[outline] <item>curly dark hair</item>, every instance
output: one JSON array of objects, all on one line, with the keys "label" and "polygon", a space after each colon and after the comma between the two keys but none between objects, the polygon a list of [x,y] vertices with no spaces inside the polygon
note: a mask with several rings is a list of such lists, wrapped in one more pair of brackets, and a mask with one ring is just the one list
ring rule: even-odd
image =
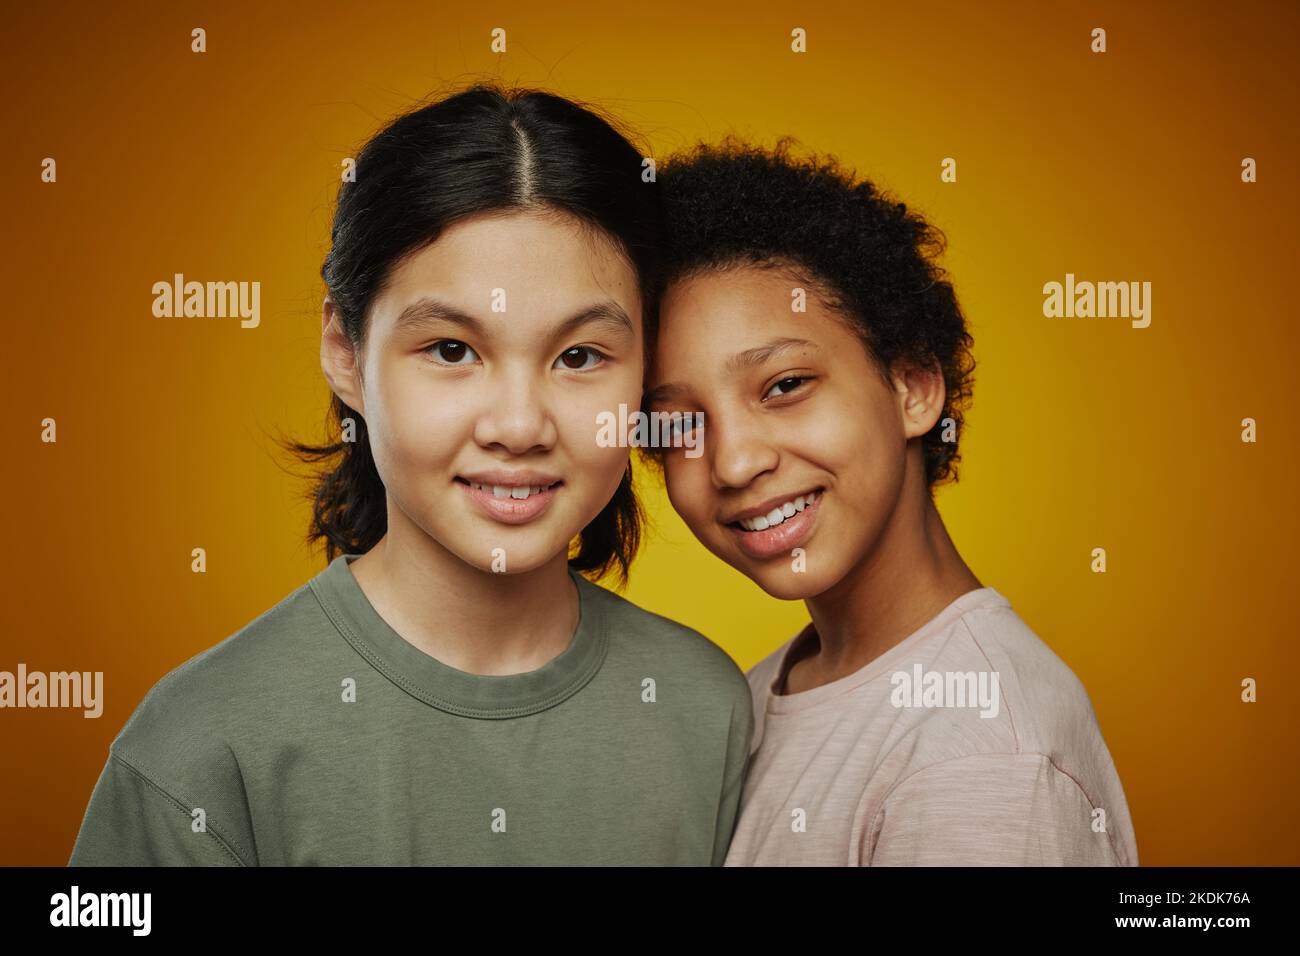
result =
[{"label": "curly dark hair", "polygon": [[942,232],[874,183],[843,168],[833,156],[794,156],[794,137],[782,137],[770,151],[728,135],[719,145],[700,144],[668,157],[659,176],[665,231],[663,286],[695,275],[742,265],[785,269],[803,278],[810,292],[850,322],[884,375],[900,360],[941,368],[947,395],[939,422],[922,438],[928,487],[957,478],[958,441],[944,441],[945,419],[951,419],[958,437],[972,396],[974,361],[970,351],[973,341],[945,270],[936,261],[947,245]]}]

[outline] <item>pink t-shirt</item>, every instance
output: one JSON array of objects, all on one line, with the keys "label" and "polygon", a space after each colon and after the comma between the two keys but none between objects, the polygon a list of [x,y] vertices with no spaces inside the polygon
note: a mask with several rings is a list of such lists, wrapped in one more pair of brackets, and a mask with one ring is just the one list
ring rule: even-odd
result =
[{"label": "pink t-shirt", "polygon": [[726,865],[1138,865],[1137,846],[1123,790],[1085,689],[1072,670],[1031,631],[997,590],[987,587],[963,594],[913,634],[849,676],[800,693],[781,696],[789,649],[817,641],[811,624],[747,672],[756,712],[751,764]]}]

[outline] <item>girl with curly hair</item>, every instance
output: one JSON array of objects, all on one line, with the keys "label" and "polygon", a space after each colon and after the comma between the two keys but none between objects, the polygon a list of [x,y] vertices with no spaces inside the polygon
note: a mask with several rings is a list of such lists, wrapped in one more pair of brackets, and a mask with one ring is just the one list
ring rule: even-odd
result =
[{"label": "girl with curly hair", "polygon": [[704,429],[693,456],[676,447],[648,452],[662,468],[671,502],[704,546],[778,599],[805,601],[811,622],[749,671],[756,724],[752,760],[727,864],[914,865],[1137,865],[1137,851],[1125,796],[1084,686],[995,589],[982,584],[960,555],[933,501],[934,486],[956,477],[958,445],[972,383],[971,338],[950,282],[936,262],[944,237],[919,215],[827,157],[798,158],[784,139],[771,151],[731,139],[669,158],[661,174],[666,220],[664,288],[647,407]]}]

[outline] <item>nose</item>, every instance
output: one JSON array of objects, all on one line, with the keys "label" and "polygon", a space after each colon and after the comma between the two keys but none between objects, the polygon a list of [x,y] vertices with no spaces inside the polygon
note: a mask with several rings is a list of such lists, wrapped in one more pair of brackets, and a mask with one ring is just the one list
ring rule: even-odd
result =
[{"label": "nose", "polygon": [[720,419],[716,414],[710,421],[710,435],[705,441],[706,446],[712,443],[711,475],[716,488],[738,488],[746,486],[764,473],[775,468],[780,457],[774,445],[765,434],[760,423],[746,416],[733,414]]},{"label": "nose", "polygon": [[536,381],[532,375],[522,369],[503,366],[488,384],[483,404],[475,423],[474,438],[484,448],[498,447],[516,455],[553,447],[557,439],[557,431],[550,407],[550,399],[544,384]]}]

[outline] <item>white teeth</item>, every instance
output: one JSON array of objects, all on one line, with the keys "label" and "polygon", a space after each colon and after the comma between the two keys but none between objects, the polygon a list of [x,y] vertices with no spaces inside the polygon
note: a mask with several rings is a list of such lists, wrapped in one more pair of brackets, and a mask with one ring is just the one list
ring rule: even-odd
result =
[{"label": "white teeth", "polygon": [[494,498],[502,499],[507,498],[522,500],[547,490],[552,486],[512,486],[488,485],[472,482],[467,483],[473,488],[485,492],[490,492]]},{"label": "white teeth", "polygon": [[816,499],[816,492],[799,496],[792,500],[784,503],[767,514],[753,518],[739,520],[738,524],[746,531],[762,531],[780,524],[797,513],[812,505]]}]

